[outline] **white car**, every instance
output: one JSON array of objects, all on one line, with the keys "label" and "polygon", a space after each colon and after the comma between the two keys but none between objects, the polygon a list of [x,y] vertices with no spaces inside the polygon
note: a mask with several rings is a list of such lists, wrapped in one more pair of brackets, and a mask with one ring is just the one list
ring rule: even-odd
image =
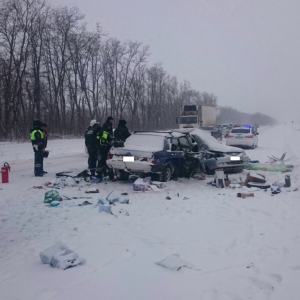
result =
[{"label": "white car", "polygon": [[258,145],[258,136],[257,138],[258,133],[251,127],[234,127],[226,137],[226,145],[231,146],[245,147],[253,149],[257,147]]}]

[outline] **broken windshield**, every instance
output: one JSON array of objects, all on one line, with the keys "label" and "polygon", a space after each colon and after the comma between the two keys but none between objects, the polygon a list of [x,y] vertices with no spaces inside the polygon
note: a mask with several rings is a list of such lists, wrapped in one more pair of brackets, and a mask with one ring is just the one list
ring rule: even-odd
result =
[{"label": "broken windshield", "polygon": [[186,117],[181,117],[180,119],[180,123],[183,124],[188,124],[197,123],[198,121],[198,117],[196,116],[190,116]]}]

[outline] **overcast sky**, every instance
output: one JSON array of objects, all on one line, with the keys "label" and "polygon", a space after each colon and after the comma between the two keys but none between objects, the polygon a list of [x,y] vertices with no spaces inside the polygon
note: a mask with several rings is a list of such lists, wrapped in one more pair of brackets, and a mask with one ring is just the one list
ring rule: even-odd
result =
[{"label": "overcast sky", "polygon": [[149,66],[155,63],[161,63],[163,67],[170,75],[175,75],[182,83],[184,79],[190,82],[193,89],[215,94],[221,107],[227,105],[242,111],[251,113],[262,112],[284,121],[300,121],[300,16],[300,0],[71,0],[51,0],[52,5],[77,6],[86,17],[86,21],[89,29],[94,31],[98,22],[104,31],[108,32],[110,37],[115,37],[122,41],[130,40],[138,41],[150,46]]}]

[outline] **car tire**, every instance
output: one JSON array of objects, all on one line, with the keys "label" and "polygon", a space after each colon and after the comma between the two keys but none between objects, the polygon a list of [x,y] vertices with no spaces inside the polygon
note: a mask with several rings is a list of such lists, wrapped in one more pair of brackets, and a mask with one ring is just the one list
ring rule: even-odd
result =
[{"label": "car tire", "polygon": [[162,182],[166,182],[170,180],[171,180],[173,173],[173,169],[171,165],[166,165],[162,172],[161,180]]},{"label": "car tire", "polygon": [[121,181],[125,181],[129,179],[130,174],[129,173],[124,171],[125,170],[118,170],[117,173],[117,179]]}]

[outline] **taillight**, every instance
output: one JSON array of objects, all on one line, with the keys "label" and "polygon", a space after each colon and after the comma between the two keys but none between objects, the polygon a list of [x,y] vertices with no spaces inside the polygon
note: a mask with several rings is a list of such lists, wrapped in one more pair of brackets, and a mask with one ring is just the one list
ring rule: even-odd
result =
[{"label": "taillight", "polygon": [[148,158],[144,157],[146,158],[141,159],[141,161],[148,161]]},{"label": "taillight", "polygon": [[226,138],[233,138],[233,136],[231,135],[227,135]]},{"label": "taillight", "polygon": [[113,155],[114,154],[108,153],[107,155],[107,159],[112,159]]},{"label": "taillight", "polygon": [[156,164],[156,159],[154,157],[151,162],[154,164]]},{"label": "taillight", "polygon": [[245,136],[245,138],[253,138],[253,135],[247,135],[249,136]]}]

